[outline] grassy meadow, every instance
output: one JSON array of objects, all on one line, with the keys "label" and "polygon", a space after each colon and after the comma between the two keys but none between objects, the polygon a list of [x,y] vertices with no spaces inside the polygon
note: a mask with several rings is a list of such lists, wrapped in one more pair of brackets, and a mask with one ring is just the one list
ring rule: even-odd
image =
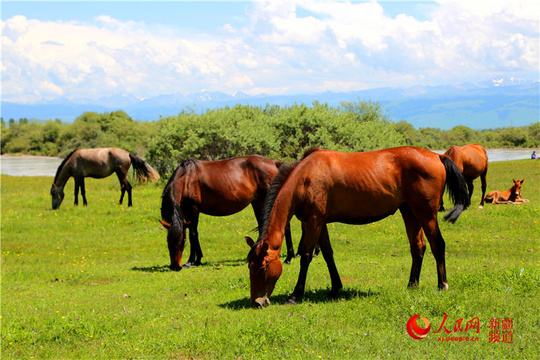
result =
[{"label": "grassy meadow", "polygon": [[[202,216],[199,232],[204,258],[202,267],[170,273],[165,230],[159,225],[162,184],[134,186],[132,208],[117,203],[120,193],[116,177],[86,181],[88,206],[73,206],[73,179],[67,183],[64,202],[58,211],[51,210],[50,188],[53,178],[1,176],[1,354],[3,359],[335,359],[404,359],[423,358],[446,359],[535,359],[539,354],[540,220],[540,161],[523,160],[491,163],[488,175],[488,191],[509,189],[513,178],[525,179],[522,196],[532,202],[522,205],[487,205],[479,211],[480,183],[477,179],[471,208],[463,213],[455,224],[440,223],[446,243],[449,292],[438,292],[435,263],[428,244],[419,288],[411,290],[406,288],[411,264],[408,242],[399,212],[383,221],[363,226],[332,224],[328,227],[344,288],[338,300],[327,298],[330,284],[328,272],[322,256],[314,259],[308,273],[306,299],[297,306],[281,306],[294,287],[299,272],[299,258],[284,269],[268,308],[257,310],[250,307],[248,270],[245,259],[249,249],[244,240],[244,235],[257,236],[252,231],[256,224],[251,208],[228,218]],[[416,313],[430,320],[432,329],[424,340],[416,340],[409,336],[406,328],[408,319]],[[438,341],[440,337],[478,337],[477,341]],[[293,220],[293,242],[297,246],[300,234],[298,220]],[[476,317],[480,328],[465,330],[465,324]],[[512,319],[512,329],[502,329],[502,319]],[[500,319],[500,329],[490,329],[494,318]],[[512,338],[502,342],[503,331],[512,331]],[[463,331],[453,331],[462,318]],[[447,314],[442,331],[434,334]],[[501,341],[493,341],[498,331]]]}]

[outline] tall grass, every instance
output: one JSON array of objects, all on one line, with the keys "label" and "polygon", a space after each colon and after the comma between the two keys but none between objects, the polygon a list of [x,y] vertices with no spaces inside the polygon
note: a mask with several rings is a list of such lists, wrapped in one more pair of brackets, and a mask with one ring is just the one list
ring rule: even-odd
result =
[{"label": "tall grass", "polygon": [[[486,205],[482,211],[476,208],[480,200],[479,181],[473,197],[473,204],[454,225],[440,222],[446,243],[449,292],[438,292],[435,261],[427,248],[419,289],[406,289],[411,262],[404,226],[399,213],[379,222],[362,226],[330,224],[329,231],[344,288],[338,300],[329,300],[329,275],[322,257],[316,258],[309,269],[305,301],[295,306],[281,305],[293,289],[298,275],[299,260],[286,267],[272,297],[273,305],[263,310],[250,309],[248,270],[244,260],[249,250],[243,239],[257,225],[250,208],[232,217],[202,217],[199,231],[204,257],[202,267],[170,273],[166,234],[159,223],[161,185],[135,186],[133,193],[134,207],[116,205],[120,194],[117,179],[87,180],[88,207],[72,205],[73,181],[68,182],[65,201],[58,211],[51,210],[50,187],[53,178],[2,177],[1,338],[2,358],[30,359],[143,358],[174,359],[361,359],[428,358],[470,359],[535,358],[538,354],[540,263],[539,251],[540,217],[540,160],[491,163],[488,175],[488,190],[509,188],[513,178],[525,179],[522,195],[532,203],[521,205]],[[433,330],[421,341],[407,335],[406,324],[410,317],[417,314],[429,319]],[[496,329],[489,329],[495,319],[512,319],[512,343],[489,341]],[[463,318],[463,324],[476,317],[480,320],[479,331],[453,332],[456,322]],[[449,337],[478,336],[478,341],[438,341],[442,333]],[[293,220],[293,238],[296,246],[300,233],[298,222]],[[445,326],[452,333],[436,332],[446,313]]]}]

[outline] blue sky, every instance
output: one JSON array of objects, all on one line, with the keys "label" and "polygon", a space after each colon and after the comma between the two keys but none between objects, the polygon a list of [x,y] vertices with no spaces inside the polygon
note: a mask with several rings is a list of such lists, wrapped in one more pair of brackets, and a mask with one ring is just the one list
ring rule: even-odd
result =
[{"label": "blue sky", "polygon": [[539,27],[540,5],[535,1],[498,0],[378,1],[273,1],[179,1],[147,2],[141,1],[93,2],[1,1],[2,51],[2,97],[4,101],[33,102],[59,98],[76,99],[93,99],[127,93],[143,98],[172,93],[186,94],[203,90],[230,93],[240,91],[252,94],[290,94],[361,90],[369,88],[451,84],[482,81],[502,77],[538,80],[539,56]]}]

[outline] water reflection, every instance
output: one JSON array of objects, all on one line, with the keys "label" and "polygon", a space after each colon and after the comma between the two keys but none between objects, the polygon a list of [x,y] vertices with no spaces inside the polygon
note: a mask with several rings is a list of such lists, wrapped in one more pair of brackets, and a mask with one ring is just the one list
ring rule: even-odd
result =
[{"label": "water reflection", "polygon": [[[0,159],[0,171],[2,175],[19,176],[44,176],[55,177],[56,171],[62,160],[61,158],[41,157],[10,157],[2,156]],[[514,160],[529,159],[533,149],[488,149],[487,151],[489,160],[490,162]],[[440,154],[444,153],[445,150],[432,150],[435,152]]]},{"label": "water reflection", "polygon": [[6,157],[2,156],[0,159],[0,167],[2,175],[18,176],[44,176],[55,177],[56,171],[62,160],[61,158],[41,157]]}]

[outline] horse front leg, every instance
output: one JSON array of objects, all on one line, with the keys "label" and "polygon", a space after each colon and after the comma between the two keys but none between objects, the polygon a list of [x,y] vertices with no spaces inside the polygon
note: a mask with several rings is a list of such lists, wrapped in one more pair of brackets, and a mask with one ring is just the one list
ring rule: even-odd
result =
[{"label": "horse front leg", "polygon": [[312,218],[305,226],[306,232],[305,230],[303,245],[301,251],[300,270],[297,283],[293,292],[287,300],[287,304],[297,304],[302,298],[305,292],[305,286],[308,269],[313,257],[313,251],[318,239],[323,226],[320,219]]},{"label": "horse front leg", "polygon": [[328,232],[326,223],[321,232],[318,240],[318,244],[323,255],[324,260],[327,264],[331,279],[331,288],[330,297],[336,298],[339,292],[343,287],[334,259],[333,254],[333,250],[331,246]]},{"label": "horse front leg", "polygon": [[186,222],[187,226],[189,229],[190,254],[188,262],[183,266],[189,268],[199,266],[202,264],[202,259],[203,255],[199,240],[198,233],[198,223],[199,215],[198,210],[194,209],[193,214],[188,217],[190,220]]},{"label": "horse front leg", "polygon": [[288,221],[285,230],[285,236],[287,251],[287,256],[284,262],[286,264],[291,264],[291,260],[294,258],[295,254],[293,245],[292,240],[290,225],[290,221],[289,223]]},{"label": "horse front leg", "polygon": [[78,206],[78,197],[80,185],[80,179],[76,178],[74,178],[75,182],[74,195],[74,205],[77,206]]}]

